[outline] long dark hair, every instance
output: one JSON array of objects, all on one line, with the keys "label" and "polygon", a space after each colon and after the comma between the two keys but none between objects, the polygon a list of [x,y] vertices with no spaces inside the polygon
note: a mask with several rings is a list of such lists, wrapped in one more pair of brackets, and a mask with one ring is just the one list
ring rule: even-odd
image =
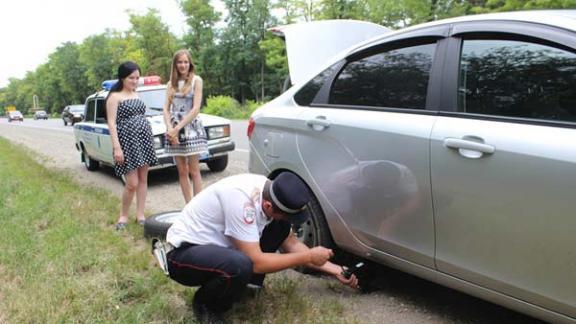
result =
[{"label": "long dark hair", "polygon": [[[140,66],[139,68],[138,64],[132,61],[126,61],[119,65],[117,72],[117,76],[118,80],[116,82],[111,88],[105,100],[105,106],[106,108],[107,101],[110,96],[113,92],[120,92],[123,88],[123,80],[135,71],[137,70],[141,73]],[[107,119],[107,115],[105,112],[105,119]]]},{"label": "long dark hair", "polygon": [[126,61],[119,65],[117,72],[117,76],[118,80],[117,81],[112,87],[109,91],[109,93],[106,99],[110,96],[111,93],[116,92],[120,92],[123,88],[123,80],[135,71],[137,70],[141,73],[140,66],[139,68],[138,64],[132,61]]}]

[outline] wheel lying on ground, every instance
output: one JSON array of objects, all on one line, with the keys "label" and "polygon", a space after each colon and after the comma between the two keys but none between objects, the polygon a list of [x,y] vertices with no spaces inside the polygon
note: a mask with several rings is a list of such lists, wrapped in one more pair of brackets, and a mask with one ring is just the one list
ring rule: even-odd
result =
[{"label": "wheel lying on ground", "polygon": [[172,211],[156,214],[146,218],[144,225],[144,236],[148,238],[159,238],[164,240],[169,227],[172,225],[174,218],[178,216],[182,212],[178,210],[176,211]]},{"label": "wheel lying on ground", "polygon": [[228,162],[228,155],[223,155],[218,157],[217,157],[207,162],[207,165],[212,172],[220,172],[226,169]]}]

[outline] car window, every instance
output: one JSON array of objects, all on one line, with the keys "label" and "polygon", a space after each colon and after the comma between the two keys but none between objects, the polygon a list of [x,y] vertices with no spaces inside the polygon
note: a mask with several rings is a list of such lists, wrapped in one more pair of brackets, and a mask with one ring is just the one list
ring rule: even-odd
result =
[{"label": "car window", "polygon": [[563,48],[523,41],[495,39],[465,39],[462,44],[460,64],[458,103],[460,111],[478,114],[576,122],[576,54]]},{"label": "car window", "polygon": [[330,104],[419,109],[425,109],[428,82],[436,45],[433,43],[390,50],[349,62],[340,73],[332,86],[329,99]]},{"label": "car window", "polygon": [[73,112],[80,113],[84,112],[84,105],[74,105],[76,106],[71,106],[70,111]]},{"label": "car window", "polygon": [[138,91],[138,95],[143,102],[145,103],[148,108],[158,110],[162,110],[164,105],[165,97],[166,93],[166,89],[157,89],[153,90]]},{"label": "car window", "polygon": [[94,101],[96,110],[96,117],[95,119],[97,124],[103,124],[107,123],[106,109],[105,106],[105,99],[101,98],[98,99]]},{"label": "car window", "polygon": [[95,110],[95,100],[90,100],[87,102],[86,111],[85,122],[94,122]]},{"label": "car window", "polygon": [[339,68],[341,64],[337,63],[328,68],[319,74],[311,80],[295,94],[294,99],[299,105],[305,106],[309,106],[312,102],[318,92],[333,73]]}]

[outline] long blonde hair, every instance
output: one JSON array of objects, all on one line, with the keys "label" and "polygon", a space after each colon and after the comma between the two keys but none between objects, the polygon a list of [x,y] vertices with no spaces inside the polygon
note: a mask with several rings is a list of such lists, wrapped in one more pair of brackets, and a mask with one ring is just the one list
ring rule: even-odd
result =
[{"label": "long blonde hair", "polygon": [[186,55],[190,63],[188,74],[185,78],[185,82],[182,89],[182,93],[186,94],[190,91],[193,91],[192,86],[192,82],[194,78],[195,65],[193,64],[192,59],[190,52],[186,49],[181,49],[176,51],[173,57],[171,69],[170,79],[168,83],[168,92],[169,100],[171,103],[175,93],[178,92],[178,79],[179,73],[177,67],[177,62],[178,58],[182,55]]}]

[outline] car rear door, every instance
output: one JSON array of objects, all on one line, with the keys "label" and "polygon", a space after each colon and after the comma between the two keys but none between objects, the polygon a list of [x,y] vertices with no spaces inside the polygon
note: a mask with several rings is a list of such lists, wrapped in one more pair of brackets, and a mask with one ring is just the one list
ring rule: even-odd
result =
[{"label": "car rear door", "polygon": [[523,23],[477,22],[454,26],[444,76],[445,83],[443,107],[447,109],[433,126],[431,148],[431,175],[435,214],[437,267],[440,271],[498,292],[572,316],[576,316],[576,242],[574,234],[576,223],[574,212],[576,196],[576,46],[574,34],[566,31]]},{"label": "car rear door", "polygon": [[[331,69],[338,71],[322,87],[307,108],[299,116],[306,128],[297,134],[297,143],[302,161],[311,177],[329,223],[333,226],[332,233],[338,244],[358,253],[393,262],[401,259],[432,268],[434,252],[434,227],[430,186],[429,137],[436,118],[435,112],[427,109],[433,106],[436,83],[430,81],[438,66],[435,62],[443,58],[438,52],[445,29],[434,29],[406,35],[368,47]],[[296,99],[301,105],[307,103],[297,94]],[[304,88],[301,93],[305,95],[308,89]],[[340,229],[335,224],[344,224]]]}]

